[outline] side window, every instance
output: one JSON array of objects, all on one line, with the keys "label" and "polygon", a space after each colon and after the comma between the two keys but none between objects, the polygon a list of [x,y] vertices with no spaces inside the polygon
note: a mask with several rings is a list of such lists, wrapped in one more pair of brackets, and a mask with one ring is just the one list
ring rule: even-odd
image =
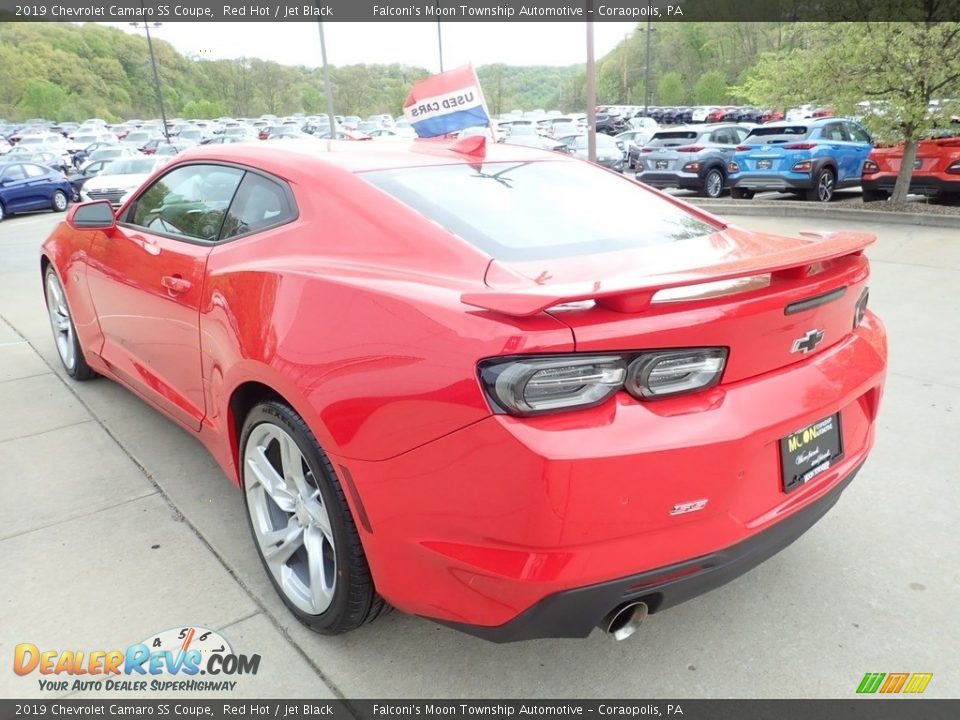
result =
[{"label": "side window", "polygon": [[225,219],[220,237],[225,239],[259,231],[285,223],[293,219],[296,213],[288,198],[284,188],[279,183],[249,171],[242,180]]},{"label": "side window", "polygon": [[821,135],[825,140],[834,141],[843,141],[847,139],[843,131],[840,123],[830,123],[832,124],[825,125],[821,131]]},{"label": "side window", "polygon": [[152,232],[211,242],[217,240],[228,207],[244,174],[240,169],[214,165],[188,165],[176,168],[156,180],[146,191],[142,193],[126,214],[125,222]]},{"label": "side window", "polygon": [[27,178],[30,179],[46,176],[50,171],[37,165],[27,164],[22,166]]},{"label": "side window", "polygon": [[851,139],[855,142],[872,143],[872,140],[868,133],[861,127],[853,123],[846,123],[846,129]]},{"label": "side window", "polygon": [[3,181],[13,181],[24,180],[26,176],[22,165],[17,164],[9,166],[3,171],[2,178]]}]

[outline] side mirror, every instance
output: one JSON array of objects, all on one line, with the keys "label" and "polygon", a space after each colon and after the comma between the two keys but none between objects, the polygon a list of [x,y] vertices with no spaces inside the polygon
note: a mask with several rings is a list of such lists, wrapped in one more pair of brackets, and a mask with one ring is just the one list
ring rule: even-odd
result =
[{"label": "side mirror", "polygon": [[96,229],[110,231],[116,229],[116,220],[112,206],[107,199],[75,205],[67,216],[67,223],[76,229]]}]

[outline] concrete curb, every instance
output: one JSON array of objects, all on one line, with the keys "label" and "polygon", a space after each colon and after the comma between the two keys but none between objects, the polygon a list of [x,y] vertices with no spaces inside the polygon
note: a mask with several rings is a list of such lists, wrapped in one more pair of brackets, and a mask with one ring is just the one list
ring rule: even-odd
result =
[{"label": "concrete curb", "polygon": [[940,215],[851,209],[843,207],[825,207],[818,205],[789,202],[785,203],[741,201],[720,202],[706,201],[695,198],[682,199],[718,216],[733,215],[830,219],[865,222],[889,223],[928,227],[960,228],[960,215]]}]

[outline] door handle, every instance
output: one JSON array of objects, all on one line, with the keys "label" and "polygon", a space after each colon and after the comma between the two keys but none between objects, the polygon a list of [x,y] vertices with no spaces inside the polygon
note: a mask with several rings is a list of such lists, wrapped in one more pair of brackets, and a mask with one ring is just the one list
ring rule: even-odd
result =
[{"label": "door handle", "polygon": [[161,280],[161,284],[172,293],[180,294],[186,292],[192,287],[192,283],[190,281],[176,275],[174,276],[163,276]]},{"label": "door handle", "polygon": [[136,243],[150,254],[153,255],[160,255],[160,248],[156,241],[148,238],[140,234],[133,234],[128,235],[129,239]]}]

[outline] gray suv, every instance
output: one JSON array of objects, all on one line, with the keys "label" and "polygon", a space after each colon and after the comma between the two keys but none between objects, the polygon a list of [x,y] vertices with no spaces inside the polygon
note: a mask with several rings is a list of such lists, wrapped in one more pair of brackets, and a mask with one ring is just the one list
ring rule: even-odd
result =
[{"label": "gray suv", "polygon": [[715,198],[722,194],[726,185],[727,165],[735,150],[749,134],[750,126],[735,124],[709,124],[705,125],[675,128],[658,131],[641,151],[636,179],[655,188],[677,188],[695,190],[702,196]]}]

